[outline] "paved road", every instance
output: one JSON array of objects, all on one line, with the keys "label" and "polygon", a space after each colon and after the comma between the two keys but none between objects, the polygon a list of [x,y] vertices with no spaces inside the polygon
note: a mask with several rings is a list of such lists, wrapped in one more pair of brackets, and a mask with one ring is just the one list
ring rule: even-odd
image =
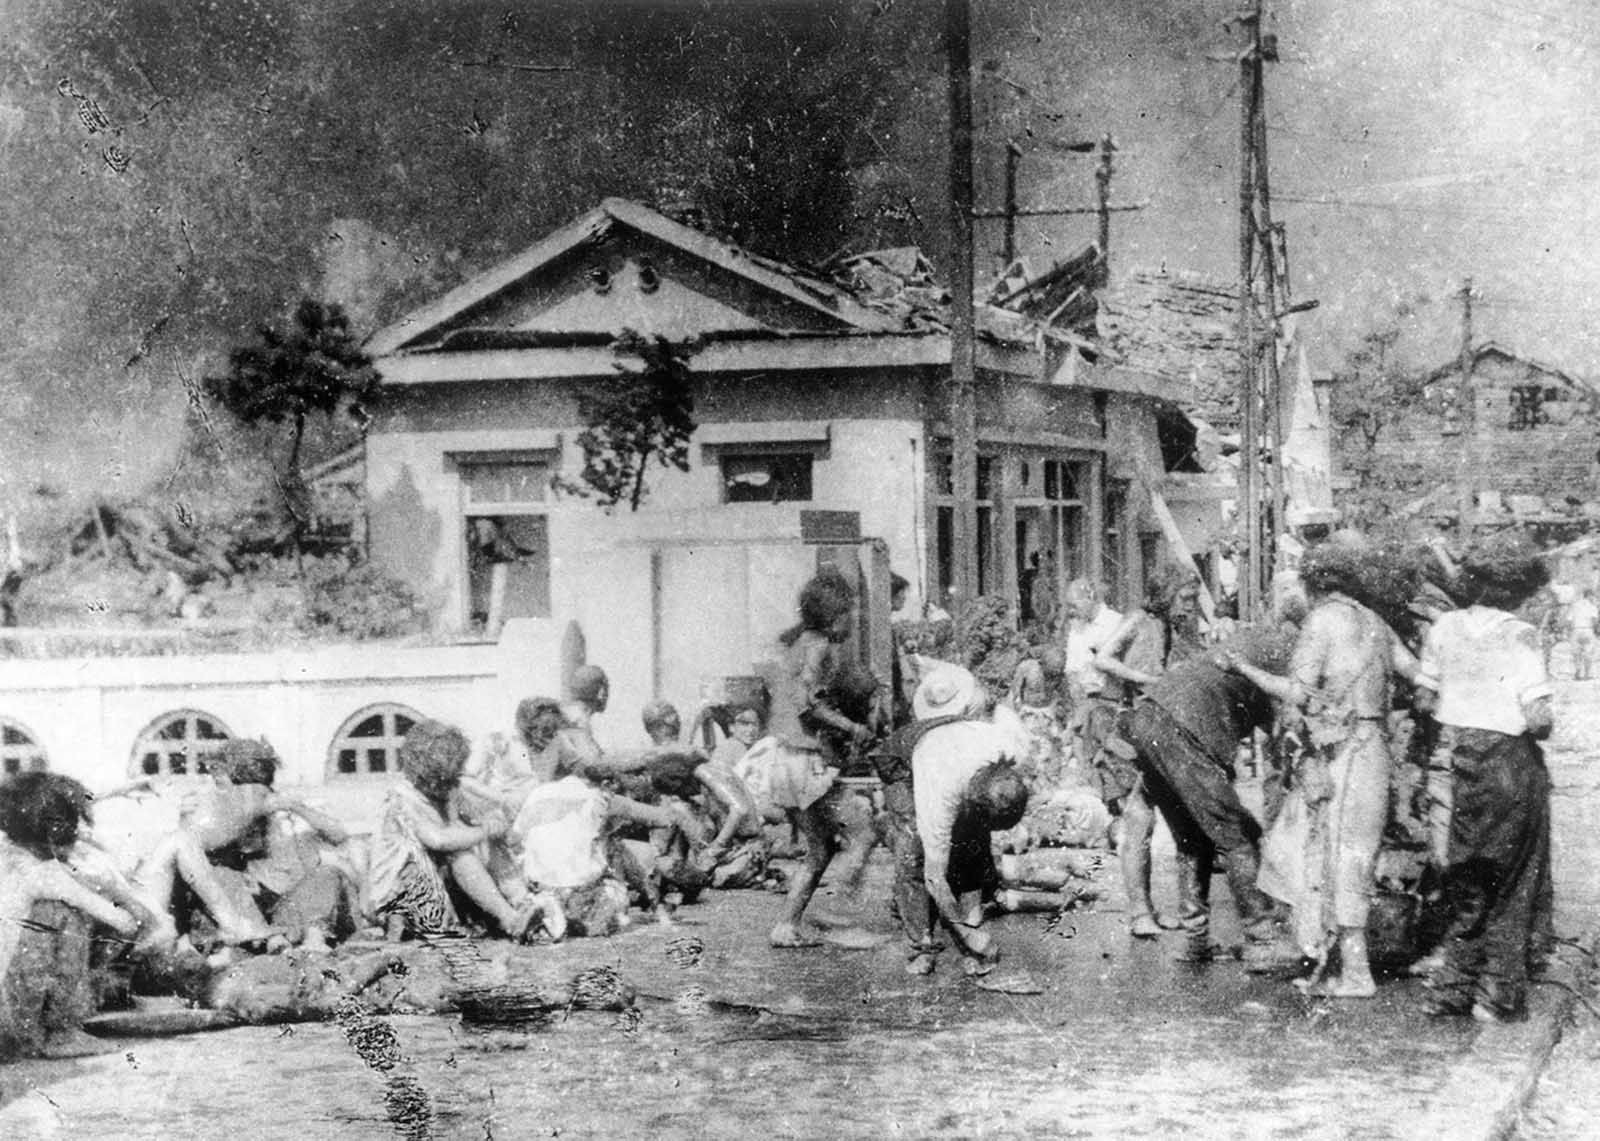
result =
[{"label": "paved road", "polygon": [[[418,1136],[519,1138],[535,1136],[1047,1136],[1385,1138],[1473,1136],[1523,1082],[1539,1026],[1489,1027],[1422,1017],[1417,983],[1388,979],[1372,1003],[1306,1000],[1286,984],[1247,977],[1233,961],[1198,967],[1175,961],[1175,943],[1133,943],[1114,901],[1049,930],[1041,917],[1009,916],[1000,926],[1008,963],[1045,984],[1042,995],[1003,995],[976,990],[947,962],[931,980],[905,977],[899,949],[773,951],[762,939],[779,901],[762,893],[733,893],[684,912],[685,925],[523,952],[557,973],[606,962],[620,967],[642,995],[636,1026],[609,1014],[582,1013],[537,1034],[473,1032],[446,1018],[394,1018],[406,1062],[387,1075],[367,1068],[334,1025],[247,1029],[206,1036],[127,1044],[124,1053],[68,1065],[0,1068],[0,1135],[76,1137],[393,1137],[402,1121]],[[1563,727],[1554,749],[1560,928],[1575,933],[1600,917],[1600,787],[1587,762],[1600,738],[1600,687],[1573,685],[1562,694]],[[823,914],[889,937],[883,902],[888,868],[874,864],[875,901],[853,912],[823,893]],[[1224,891],[1219,889],[1220,937],[1233,938]],[[1561,992],[1541,987],[1535,1005],[1545,1011]]]}]

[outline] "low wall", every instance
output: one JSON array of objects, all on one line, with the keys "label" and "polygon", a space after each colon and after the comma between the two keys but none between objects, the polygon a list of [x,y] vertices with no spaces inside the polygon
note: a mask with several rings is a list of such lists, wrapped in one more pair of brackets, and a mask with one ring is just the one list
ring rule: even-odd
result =
[{"label": "low wall", "polygon": [[560,697],[560,627],[556,622],[527,620],[510,623],[498,643],[419,646],[371,643],[259,653],[0,661],[0,723],[5,726],[8,758],[31,750],[19,738],[29,738],[49,770],[74,776],[99,793],[141,774],[139,741],[152,729],[178,713],[193,712],[227,736],[266,737],[283,759],[279,787],[303,790],[353,824],[366,824],[391,776],[340,774],[334,761],[334,742],[369,715],[389,707],[456,724],[476,742],[492,731],[511,733],[516,701],[533,693]]}]

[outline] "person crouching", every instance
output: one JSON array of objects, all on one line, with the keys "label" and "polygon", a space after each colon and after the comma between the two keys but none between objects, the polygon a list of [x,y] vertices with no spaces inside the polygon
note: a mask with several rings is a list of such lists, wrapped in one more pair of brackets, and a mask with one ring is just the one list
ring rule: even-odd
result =
[{"label": "person crouching", "polygon": [[[921,849],[923,886],[933,905],[925,936],[917,942],[908,970],[915,974],[930,974],[934,968],[933,919],[942,920],[964,957],[963,968],[968,975],[987,974],[1000,960],[992,933],[983,929],[982,888],[995,877],[990,834],[1014,827],[1027,809],[1027,787],[1013,760],[1027,751],[1027,732],[1011,710],[997,708],[993,720],[982,719],[989,701],[972,673],[957,666],[939,666],[925,676],[913,696],[913,709],[922,732],[912,747],[911,778],[917,841]],[[897,859],[897,873],[903,877],[906,867]]]}]

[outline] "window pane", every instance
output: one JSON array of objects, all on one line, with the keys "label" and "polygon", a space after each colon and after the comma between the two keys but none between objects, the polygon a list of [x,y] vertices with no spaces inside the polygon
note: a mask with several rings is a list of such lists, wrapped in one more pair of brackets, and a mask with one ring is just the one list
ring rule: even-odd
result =
[{"label": "window pane", "polygon": [[226,740],[228,735],[210,721],[204,718],[195,718],[196,734],[199,739],[208,740]]},{"label": "window pane", "polygon": [[462,479],[466,486],[468,503],[539,503],[544,502],[549,479],[548,465],[529,462],[501,462],[497,463],[464,463],[461,468]]},{"label": "window pane", "polygon": [[935,494],[950,495],[954,494],[953,479],[953,458],[948,450],[941,449],[932,453],[931,460]]},{"label": "window pane", "polygon": [[21,745],[30,743],[28,736],[18,728],[10,724],[5,724],[0,732],[4,736],[0,738],[5,745]]},{"label": "window pane", "polygon": [[976,463],[976,499],[981,500],[991,500],[994,496],[994,476],[996,468],[996,462],[993,457],[985,456],[978,456]]},{"label": "window pane", "polygon": [[383,718],[381,714],[377,714],[365,719],[350,731],[349,736],[354,737],[378,737],[384,735],[383,724]]},{"label": "window pane", "polygon": [[938,592],[935,602],[941,606],[945,605],[949,596],[949,588],[953,581],[953,567],[954,553],[953,528],[954,508],[947,506],[942,506],[937,509],[936,518],[936,555],[938,580],[936,584]]},{"label": "window pane", "polygon": [[356,752],[352,749],[340,749],[337,754],[336,768],[340,774],[353,774],[358,772]]}]

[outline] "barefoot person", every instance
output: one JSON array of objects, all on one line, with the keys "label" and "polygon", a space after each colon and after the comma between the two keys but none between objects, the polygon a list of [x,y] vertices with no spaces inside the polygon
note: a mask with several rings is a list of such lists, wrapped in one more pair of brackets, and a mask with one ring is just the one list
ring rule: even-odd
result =
[{"label": "barefoot person", "polygon": [[792,881],[783,917],[768,936],[774,947],[798,947],[819,941],[803,929],[803,915],[824,873],[840,849],[834,835],[844,830],[848,848],[870,843],[870,821],[858,821],[851,812],[853,797],[836,781],[839,773],[836,738],[865,745],[874,737],[869,727],[842,714],[829,695],[845,664],[838,644],[848,631],[855,604],[853,589],[837,570],[823,570],[806,583],[799,596],[800,622],[779,637],[784,651],[784,670],[774,695],[770,730],[779,743],[771,769],[771,800],[797,822],[807,848],[804,862]]},{"label": "barefoot person", "polygon": [[[1298,953],[1280,945],[1271,902],[1256,884],[1260,863],[1260,825],[1244,807],[1235,788],[1235,756],[1241,742],[1273,722],[1272,701],[1248,680],[1201,655],[1173,667],[1147,687],[1127,720],[1125,735],[1134,751],[1150,800],[1161,813],[1175,840],[1178,859],[1194,862],[1186,873],[1203,893],[1208,890],[1214,861],[1220,859],[1247,937],[1246,969],[1273,969],[1299,960]],[[1275,673],[1287,668],[1293,637],[1288,631],[1244,626],[1224,644],[1232,656]],[[1201,915],[1186,925],[1186,958],[1199,961],[1214,954],[1203,894]]]},{"label": "barefoot person", "polygon": [[[1107,695],[1122,707],[1116,723],[1121,724],[1138,695],[1171,667],[1201,652],[1198,622],[1198,582],[1191,570],[1171,566],[1160,568],[1148,582],[1143,608],[1127,615],[1092,661],[1106,679]],[[1128,907],[1130,935],[1143,939],[1157,938],[1163,931],[1203,917],[1202,890],[1191,878],[1193,862],[1179,860],[1180,900],[1178,921],[1157,917],[1151,895],[1151,844],[1155,826],[1155,811],[1146,794],[1143,779],[1116,732],[1104,735],[1102,746],[1091,759],[1105,805],[1121,819],[1116,845]]]},{"label": "barefoot person", "polygon": [[[1227,651],[1219,655],[1225,666],[1239,673],[1303,717],[1302,746],[1294,768],[1312,818],[1304,897],[1291,900],[1298,943],[1319,965],[1310,992],[1340,998],[1371,998],[1376,992],[1367,953],[1367,925],[1376,857],[1389,807],[1390,758],[1387,735],[1395,636],[1384,622],[1356,598],[1362,596],[1361,568],[1372,555],[1365,547],[1329,542],[1307,553],[1299,572],[1312,604],[1298,635],[1287,678],[1276,676]],[[1335,972],[1323,973],[1335,948],[1339,965]]]},{"label": "barefoot person", "polygon": [[423,721],[411,727],[398,751],[403,780],[389,791],[371,857],[371,901],[376,912],[389,921],[391,935],[448,933],[457,927],[457,916],[445,877],[507,936],[521,940],[539,914],[539,904],[529,899],[508,899],[492,875],[481,852],[485,843],[506,833],[510,821],[492,813],[481,825],[464,822],[458,785],[470,751],[467,739],[459,730],[439,722]]},{"label": "barefoot person", "polygon": [[92,1013],[89,980],[89,938],[93,922],[103,924],[130,941],[140,927],[140,920],[79,880],[65,862],[89,819],[90,794],[79,782],[56,774],[25,773],[0,783],[0,973],[0,1061],[20,1056],[66,1057],[101,1052],[106,1048],[81,1032],[82,1020]]}]

